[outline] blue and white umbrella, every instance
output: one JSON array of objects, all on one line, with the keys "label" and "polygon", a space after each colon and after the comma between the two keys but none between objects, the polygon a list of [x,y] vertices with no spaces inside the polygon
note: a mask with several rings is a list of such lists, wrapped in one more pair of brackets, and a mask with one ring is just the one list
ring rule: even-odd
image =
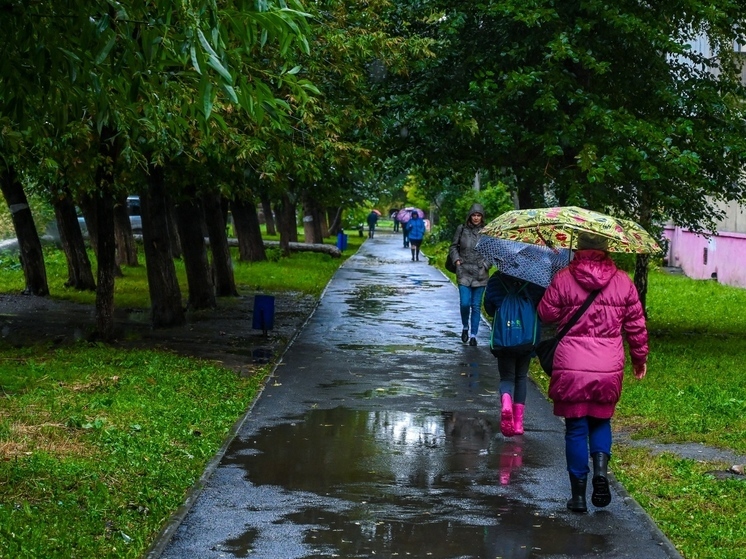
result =
[{"label": "blue and white umbrella", "polygon": [[568,265],[572,257],[572,251],[568,249],[554,249],[544,246],[496,238],[480,234],[480,238],[475,248],[489,263],[495,266],[503,273],[545,287],[549,285],[553,276],[560,270]]}]

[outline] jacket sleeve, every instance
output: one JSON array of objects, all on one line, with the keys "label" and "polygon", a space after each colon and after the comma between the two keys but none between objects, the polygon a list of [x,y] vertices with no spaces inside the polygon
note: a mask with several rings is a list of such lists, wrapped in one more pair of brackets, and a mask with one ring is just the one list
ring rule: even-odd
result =
[{"label": "jacket sleeve", "polygon": [[546,290],[537,307],[537,312],[542,323],[547,324],[552,324],[558,322],[562,314],[563,310],[560,298],[560,291],[557,284],[556,275]]},{"label": "jacket sleeve", "polygon": [[626,307],[622,323],[622,328],[630,349],[630,355],[632,363],[636,365],[642,364],[646,362],[649,350],[648,343],[648,335],[645,318],[641,303],[634,283],[629,280],[629,288],[626,299]]}]

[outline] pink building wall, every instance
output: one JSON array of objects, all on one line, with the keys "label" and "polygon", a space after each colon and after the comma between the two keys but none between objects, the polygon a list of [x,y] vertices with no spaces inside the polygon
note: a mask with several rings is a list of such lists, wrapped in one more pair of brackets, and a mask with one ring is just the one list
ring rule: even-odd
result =
[{"label": "pink building wall", "polygon": [[726,232],[721,232],[708,238],[678,227],[665,227],[664,236],[669,242],[668,252],[666,256],[669,266],[681,267],[685,275],[694,279],[715,279],[722,284],[746,288],[746,233]]}]

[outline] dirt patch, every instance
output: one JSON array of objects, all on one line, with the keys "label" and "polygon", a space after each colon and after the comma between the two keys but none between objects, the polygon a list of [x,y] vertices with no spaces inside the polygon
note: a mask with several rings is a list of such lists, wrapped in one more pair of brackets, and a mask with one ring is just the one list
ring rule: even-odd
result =
[{"label": "dirt patch", "polygon": [[[236,298],[221,299],[216,309],[187,313],[187,323],[180,327],[153,329],[150,325],[149,312],[141,310],[117,309],[115,315],[115,347],[134,349],[158,349],[172,351],[180,355],[213,361],[242,374],[250,374],[256,368],[277,358],[301,328],[316,306],[317,298],[299,293],[274,294],[274,327],[266,332],[252,328],[255,294],[246,294]],[[17,348],[40,344],[64,345],[91,339],[95,326],[95,310],[93,306],[46,298],[22,295],[0,295],[0,340]]]}]

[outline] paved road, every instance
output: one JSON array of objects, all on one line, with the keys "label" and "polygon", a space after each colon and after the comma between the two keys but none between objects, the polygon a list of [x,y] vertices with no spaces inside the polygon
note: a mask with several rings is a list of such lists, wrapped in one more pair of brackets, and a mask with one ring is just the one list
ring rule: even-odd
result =
[{"label": "paved road", "polygon": [[535,386],[529,389],[525,435],[506,439],[500,434],[496,363],[487,347],[489,327],[483,325],[476,348],[461,344],[457,289],[428,261],[412,262],[398,235],[379,230],[333,277],[317,309],[289,349],[223,455],[215,460],[200,492],[196,491],[148,554],[148,559],[201,559],[245,557],[264,559],[408,557],[440,559],[489,558],[679,558],[677,552],[636,504],[614,483],[612,504],[604,509],[592,509],[585,515],[572,514],[565,509],[569,488],[564,462],[563,426]]}]

